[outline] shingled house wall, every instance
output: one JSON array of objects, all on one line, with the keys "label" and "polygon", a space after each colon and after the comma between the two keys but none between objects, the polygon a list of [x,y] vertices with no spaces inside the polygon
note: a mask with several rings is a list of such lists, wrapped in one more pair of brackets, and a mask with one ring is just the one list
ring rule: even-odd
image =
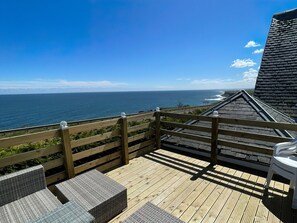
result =
[{"label": "shingled house wall", "polygon": [[293,117],[297,118],[297,9],[296,9],[276,14],[273,16],[271,25],[265,48],[259,73],[256,84],[254,96],[277,109]]}]

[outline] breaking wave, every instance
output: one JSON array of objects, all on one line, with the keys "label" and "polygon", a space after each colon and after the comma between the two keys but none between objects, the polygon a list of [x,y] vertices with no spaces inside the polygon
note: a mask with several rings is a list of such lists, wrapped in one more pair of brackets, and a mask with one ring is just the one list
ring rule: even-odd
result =
[{"label": "breaking wave", "polygon": [[226,97],[222,96],[225,92],[224,91],[220,91],[219,94],[215,95],[211,98],[205,99],[207,101],[221,101],[225,99],[225,98]]}]

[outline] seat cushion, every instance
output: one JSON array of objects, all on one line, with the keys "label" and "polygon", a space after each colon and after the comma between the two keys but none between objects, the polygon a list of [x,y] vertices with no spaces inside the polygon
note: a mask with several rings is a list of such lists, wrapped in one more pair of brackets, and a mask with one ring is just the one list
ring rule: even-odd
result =
[{"label": "seat cushion", "polygon": [[293,156],[285,157],[278,156],[274,156],[274,159],[278,162],[282,164],[284,164],[288,166],[293,168],[297,168],[297,157]]},{"label": "seat cushion", "polygon": [[60,201],[47,189],[44,189],[17,200],[0,207],[0,215],[1,223],[12,223],[10,222],[22,223],[29,222],[37,218],[62,205]]}]

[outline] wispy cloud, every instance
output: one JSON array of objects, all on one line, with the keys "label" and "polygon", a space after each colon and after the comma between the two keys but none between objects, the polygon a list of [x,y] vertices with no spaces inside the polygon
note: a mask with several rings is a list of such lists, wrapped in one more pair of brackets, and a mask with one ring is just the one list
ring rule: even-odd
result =
[{"label": "wispy cloud", "polygon": [[243,72],[243,80],[249,82],[253,82],[254,84],[256,80],[258,75],[258,70],[251,68],[247,71]]},{"label": "wispy cloud", "polygon": [[257,49],[252,53],[255,54],[260,54],[264,52],[264,51],[263,47],[262,49]]},{"label": "wispy cloud", "polygon": [[192,79],[190,78],[178,78],[175,80],[180,81],[190,81]]},{"label": "wispy cloud", "polygon": [[251,67],[257,64],[251,59],[237,59],[235,60],[234,60],[230,67],[236,68],[240,68]]},{"label": "wispy cloud", "polygon": [[242,78],[238,80],[232,79],[198,79],[191,81],[191,85],[196,87],[196,89],[243,89],[254,88],[255,86],[256,81],[258,73],[258,70],[254,69],[255,68],[250,68],[250,69],[242,73]]},{"label": "wispy cloud", "polygon": [[0,88],[1,90],[8,89],[29,89],[27,90],[34,89],[86,89],[102,89],[120,87],[126,85],[125,83],[119,83],[105,80],[103,81],[78,81],[58,80],[34,80],[30,81],[0,81]]},{"label": "wispy cloud", "polygon": [[255,42],[256,41],[249,41],[245,46],[245,48],[257,47],[261,45],[260,44]]},{"label": "wispy cloud", "polygon": [[201,90],[208,89],[243,89],[254,88],[255,86],[253,82],[250,82],[244,79],[239,80],[225,79],[196,79],[198,80],[193,80],[191,83],[191,85],[197,89]]}]

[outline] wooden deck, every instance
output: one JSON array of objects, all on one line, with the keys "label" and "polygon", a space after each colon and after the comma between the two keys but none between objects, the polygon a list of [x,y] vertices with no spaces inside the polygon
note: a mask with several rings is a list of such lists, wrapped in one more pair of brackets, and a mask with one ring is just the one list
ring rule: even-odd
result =
[{"label": "wooden deck", "polygon": [[297,222],[297,212],[291,209],[292,195],[292,191],[288,192],[289,186],[283,183],[272,181],[270,190],[266,193],[263,187],[265,181],[265,177],[253,174],[234,168],[218,165],[213,168],[208,162],[183,155],[163,150],[158,150],[138,158],[131,160],[129,164],[111,171],[106,174],[129,189],[128,190],[128,208],[120,215],[110,222],[119,222],[124,219],[139,208],[145,203],[149,201],[177,217],[186,222],[217,222],[221,223],[226,222]]}]

